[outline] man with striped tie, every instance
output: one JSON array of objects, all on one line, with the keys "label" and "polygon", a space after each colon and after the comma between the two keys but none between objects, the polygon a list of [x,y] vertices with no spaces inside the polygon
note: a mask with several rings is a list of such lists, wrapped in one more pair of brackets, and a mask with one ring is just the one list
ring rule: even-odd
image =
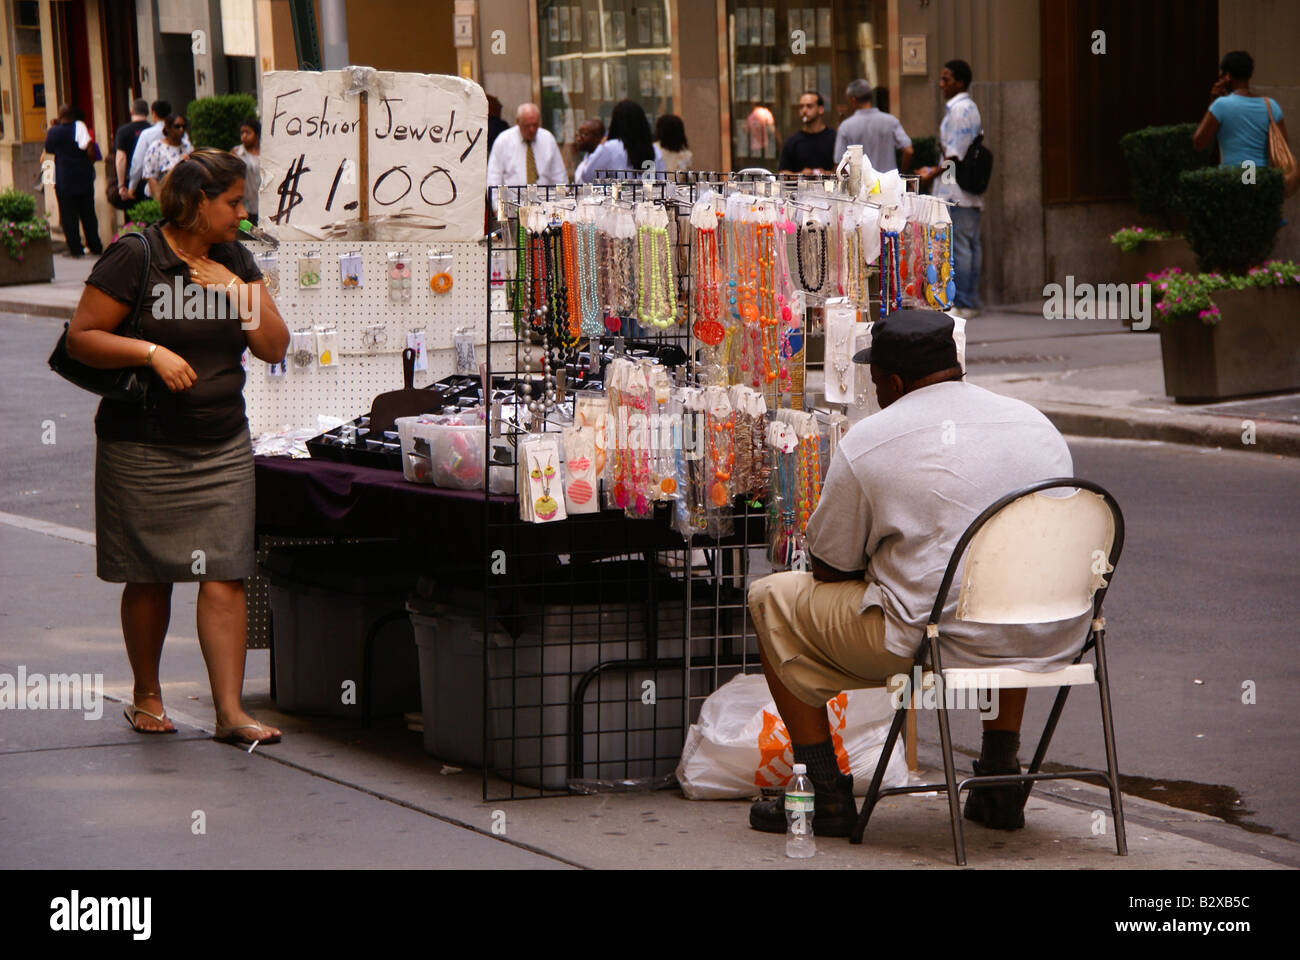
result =
[{"label": "man with striped tie", "polygon": [[516,125],[497,136],[488,161],[487,186],[533,184],[554,185],[568,182],[567,174],[559,148],[553,135],[540,127],[541,110],[534,103],[522,103],[516,111]]}]

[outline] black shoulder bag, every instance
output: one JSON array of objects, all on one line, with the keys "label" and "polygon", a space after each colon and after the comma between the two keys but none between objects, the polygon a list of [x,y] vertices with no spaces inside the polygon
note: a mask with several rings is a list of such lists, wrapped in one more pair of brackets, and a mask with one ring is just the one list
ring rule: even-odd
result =
[{"label": "black shoulder bag", "polygon": [[[143,405],[147,396],[149,380],[141,367],[103,369],[89,366],[74,359],[69,355],[66,342],[69,323],[65,323],[65,328],[48,360],[51,369],[74,385],[111,400]],[[122,242],[135,235],[142,241],[144,249],[144,265],[136,298],[130,314],[114,332],[121,336],[141,338],[142,324],[140,314],[147,288],[151,262],[151,251],[148,239],[142,233],[126,234]]]},{"label": "black shoulder bag", "polygon": [[969,193],[979,195],[985,192],[990,182],[993,164],[993,153],[984,144],[984,136],[982,132],[974,138],[964,157],[957,163],[955,174],[958,187]]}]

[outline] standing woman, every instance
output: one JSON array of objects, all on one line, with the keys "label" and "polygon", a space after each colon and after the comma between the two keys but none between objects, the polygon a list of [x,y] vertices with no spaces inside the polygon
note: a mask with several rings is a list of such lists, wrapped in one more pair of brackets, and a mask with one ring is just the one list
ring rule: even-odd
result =
[{"label": "standing woman", "polygon": [[[174,167],[161,184],[162,221],[145,229],[152,257],[141,314],[143,340],[116,335],[138,291],[144,254],[137,241],[122,239],[111,246],[92,271],[68,331],[67,348],[72,357],[97,368],[148,367],[153,373],[145,406],[103,399],[96,416],[97,452],[95,469],[97,574],[103,581],[124,583],[120,617],[134,679],[134,703],[125,709],[128,721],[140,733],[175,733],[162,705],[159,663],[169,621],[172,583],[198,581],[197,629],[216,709],[216,738],[234,742],[278,742],[280,730],[257,723],[241,706],[246,640],[244,580],[254,569],[254,471],[242,390],[244,348],[266,363],[282,361],[290,337],[250,253],[234,240],[244,211],[245,168],[241,160],[222,150],[200,149]],[[173,298],[175,277],[221,291],[227,300],[204,296],[204,317],[193,317]]]},{"label": "standing woman", "polygon": [[231,152],[245,163],[246,170],[244,203],[250,223],[258,224],[258,196],[260,185],[260,121],[255,117],[247,117],[240,126],[240,144],[234,147]]},{"label": "standing woman", "polygon": [[143,175],[148,183],[150,196],[156,199],[160,198],[160,184],[169,171],[190,153],[185,143],[187,122],[184,117],[174,113],[165,119],[161,138],[150,145],[144,159]]},{"label": "standing woman", "polygon": [[1223,56],[1218,77],[1210,92],[1213,99],[1193,136],[1195,149],[1204,150],[1217,138],[1223,166],[1239,167],[1247,160],[1257,167],[1269,166],[1268,127],[1270,111],[1284,138],[1287,134],[1281,106],[1275,100],[1251,91],[1249,85],[1254,66],[1253,58],[1246,51],[1232,51]]},{"label": "standing woman", "polygon": [[665,173],[665,163],[659,147],[652,143],[649,122],[641,106],[634,101],[622,100],[613,109],[606,139],[588,157],[580,182],[591,182],[599,170],[619,171],[628,170],[638,172],[649,169],[645,165],[652,162],[656,172]]},{"label": "standing woman", "polygon": [[657,118],[655,130],[655,139],[662,155],[667,173],[691,169],[693,161],[693,154],[689,147],[682,120],[678,115],[666,114]]}]

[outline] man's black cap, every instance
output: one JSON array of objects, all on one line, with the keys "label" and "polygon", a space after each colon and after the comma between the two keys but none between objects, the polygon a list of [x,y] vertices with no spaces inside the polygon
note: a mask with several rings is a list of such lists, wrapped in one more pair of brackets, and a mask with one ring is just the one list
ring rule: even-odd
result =
[{"label": "man's black cap", "polygon": [[914,381],[930,374],[959,366],[954,336],[954,320],[940,311],[906,309],[893,312],[873,324],[871,331],[871,346],[854,355],[853,362],[865,364],[872,363],[908,381]]}]

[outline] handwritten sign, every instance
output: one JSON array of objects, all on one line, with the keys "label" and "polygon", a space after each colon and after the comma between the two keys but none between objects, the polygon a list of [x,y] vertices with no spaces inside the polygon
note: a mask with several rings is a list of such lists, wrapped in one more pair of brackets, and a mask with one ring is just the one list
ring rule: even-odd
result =
[{"label": "handwritten sign", "polygon": [[486,174],[487,98],[478,83],[451,76],[374,71],[365,85],[365,110],[349,71],[275,71],[264,74],[261,209],[265,226],[284,239],[342,239],[346,238],[475,240],[481,235]]}]

